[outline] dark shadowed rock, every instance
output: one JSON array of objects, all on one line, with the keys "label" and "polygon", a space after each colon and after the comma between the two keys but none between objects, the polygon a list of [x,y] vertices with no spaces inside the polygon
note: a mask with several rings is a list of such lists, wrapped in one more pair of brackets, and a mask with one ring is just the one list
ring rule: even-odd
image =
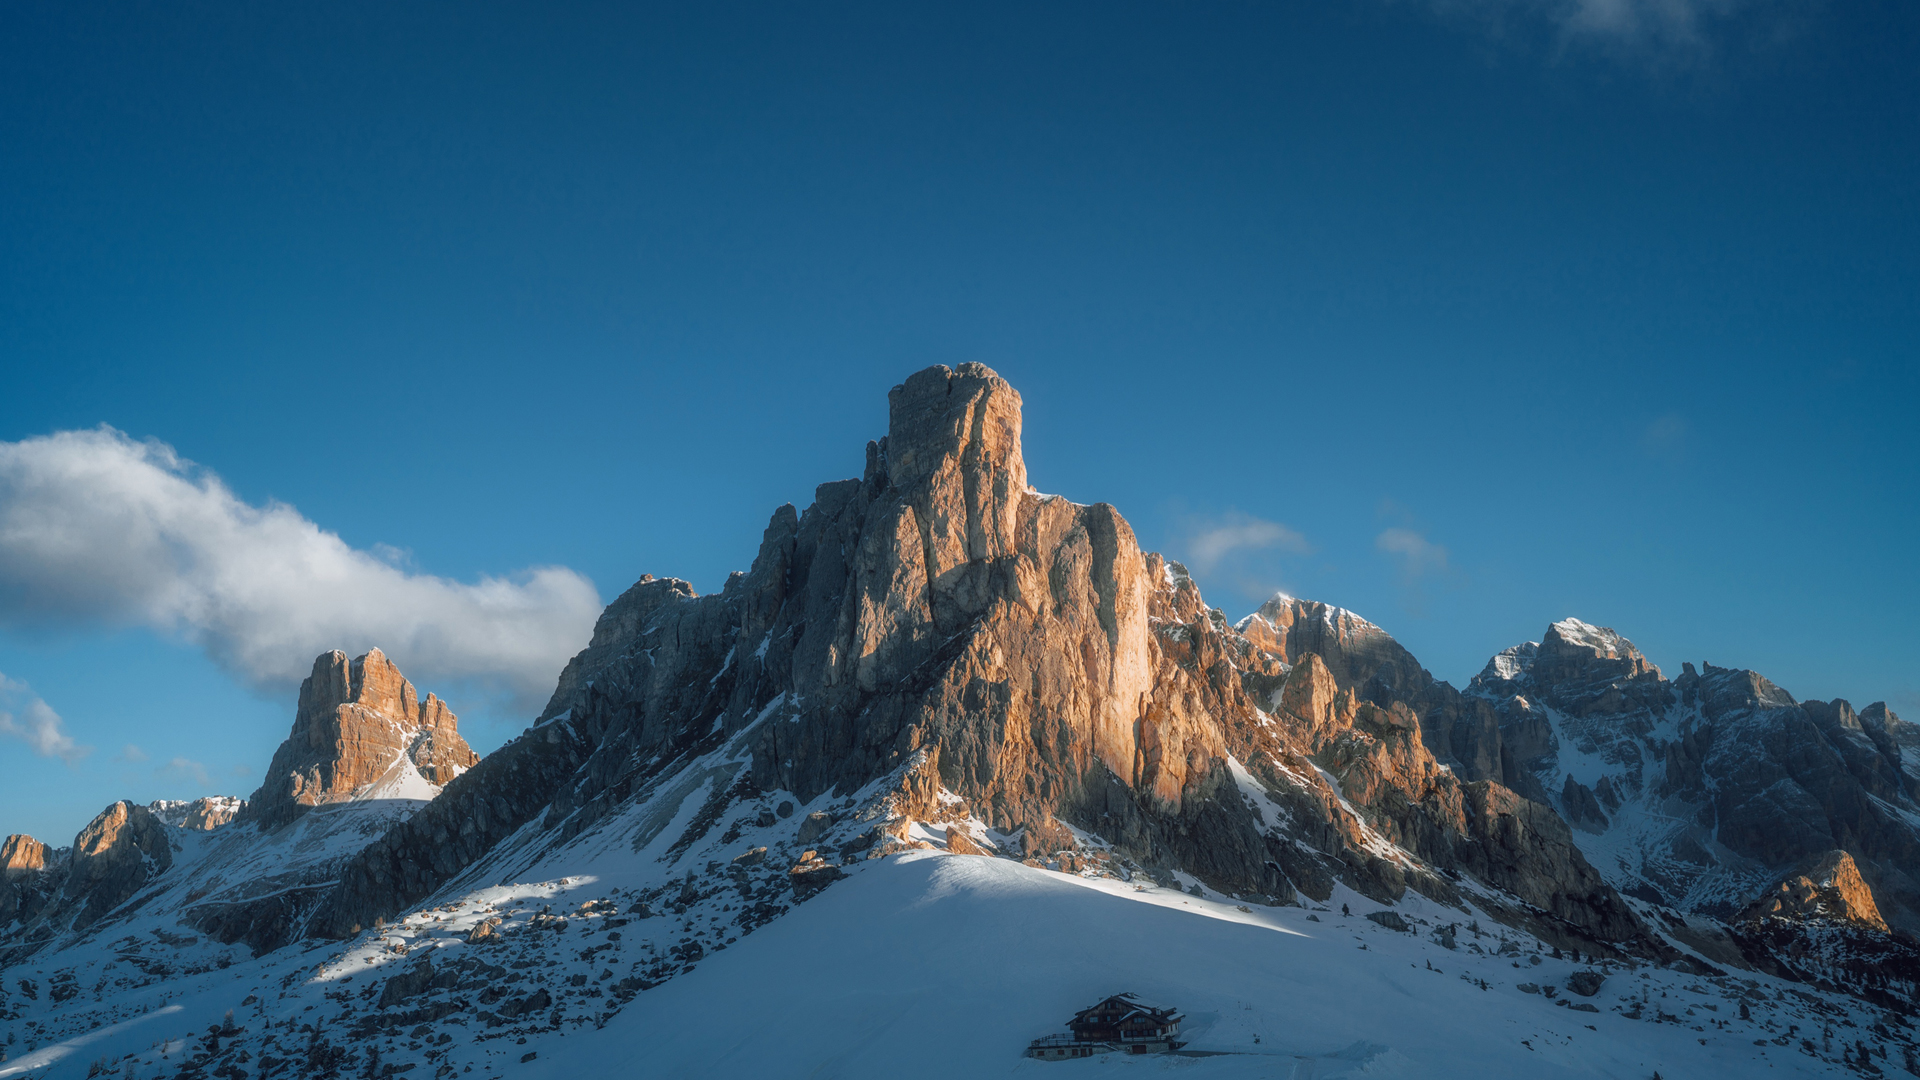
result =
[{"label": "dark shadowed rock", "polygon": [[1598,993],[1605,981],[1605,977],[1600,971],[1584,970],[1569,975],[1564,986],[1570,992],[1585,997],[1591,997]]},{"label": "dark shadowed rock", "polygon": [[172,863],[172,850],[161,822],[146,807],[123,801],[110,805],[75,838],[69,869],[62,895],[62,905],[75,909],[72,925],[81,929],[97,921],[130,898]]}]

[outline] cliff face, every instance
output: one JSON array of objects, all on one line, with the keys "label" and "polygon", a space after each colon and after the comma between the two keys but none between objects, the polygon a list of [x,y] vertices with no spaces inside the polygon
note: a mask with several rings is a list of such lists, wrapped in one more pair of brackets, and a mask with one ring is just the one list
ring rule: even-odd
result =
[{"label": "cliff face", "polygon": [[168,870],[174,855],[167,828],[148,808],[124,801],[108,806],[79,832],[70,848],[55,850],[29,836],[9,836],[0,848],[0,946],[43,942],[66,930],[82,931],[98,922]]},{"label": "cliff face", "polygon": [[8,836],[0,844],[0,935],[13,924],[30,920],[36,916],[62,883],[59,864],[52,849],[30,836],[17,834]]},{"label": "cliff face", "polygon": [[458,733],[456,716],[433,693],[420,701],[413,686],[377,648],[351,662],[338,650],[317,657],[311,675],[302,683],[293,729],[274,755],[263,783],[236,817],[242,821],[257,821],[269,828],[284,825],[312,807],[364,797],[383,785],[402,798],[420,789],[409,782],[415,776],[439,788],[479,760]]},{"label": "cliff face", "polygon": [[[776,510],[750,569],[705,598],[678,581],[644,579],[611,606],[533,729],[449,786],[443,798],[357,858],[314,927],[340,935],[426,895],[532,820],[543,844],[560,844],[733,744],[742,749],[702,781],[712,794],[695,821],[716,824],[736,802],[777,791],[807,803],[828,792],[851,795],[919,760],[936,769],[943,795],[1035,857],[1073,856],[1078,828],[1154,874],[1186,873],[1221,891],[1267,903],[1328,896],[1335,880],[1387,901],[1412,888],[1451,900],[1456,873],[1484,875],[1521,901],[1513,910],[1556,933],[1623,942],[1640,934],[1630,914],[1570,843],[1553,812],[1488,782],[1473,792],[1428,752],[1417,716],[1399,697],[1431,680],[1387,635],[1344,613],[1292,601],[1237,629],[1206,605],[1182,567],[1141,551],[1126,521],[1109,505],[1084,506],[1030,490],[1020,449],[1020,396],[986,367],[922,370],[890,393],[888,436],[868,445],[863,477],[821,485],[807,511]],[[837,857],[891,849],[886,837],[866,836]],[[885,834],[906,844],[906,823]]]}]

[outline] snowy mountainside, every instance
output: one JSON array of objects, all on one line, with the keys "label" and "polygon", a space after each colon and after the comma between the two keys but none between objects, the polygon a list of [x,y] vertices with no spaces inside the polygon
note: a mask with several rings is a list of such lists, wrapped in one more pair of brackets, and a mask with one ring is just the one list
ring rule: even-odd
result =
[{"label": "snowy mountainside", "polygon": [[[342,943],[313,942],[252,958],[194,941],[202,961],[165,983],[102,996],[98,980],[135,945],[122,941],[59,969],[9,971],[37,983],[38,998],[10,1000],[16,1042],[0,1076],[220,1077],[224,1080],[300,1075],[549,1076],[628,1072],[642,1060],[649,1075],[878,1077],[1034,1075],[1057,1066],[1020,1057],[1026,1042],[1058,1029],[1071,1011],[1121,989],[1183,1011],[1186,1053],[1174,1059],[1103,1059],[1104,1066],[1216,1077],[1465,1076],[1745,1076],[1765,1067],[1796,1075],[1844,1075],[1862,1047],[1880,1069],[1911,1061],[1913,1028],[1857,1002],[1763,975],[1704,975],[1666,966],[1561,955],[1483,915],[1411,897],[1395,909],[1407,931],[1367,919],[1373,902],[1341,888],[1323,905],[1259,908],[1213,894],[922,848],[866,862],[748,938],[737,929],[765,861],[748,870],[739,888],[686,893],[679,868],[725,852],[699,849],[662,861],[672,828],[637,853],[627,842],[584,845],[560,858],[575,874],[461,891]],[[791,818],[778,829],[743,830],[737,845],[784,842]]]}]

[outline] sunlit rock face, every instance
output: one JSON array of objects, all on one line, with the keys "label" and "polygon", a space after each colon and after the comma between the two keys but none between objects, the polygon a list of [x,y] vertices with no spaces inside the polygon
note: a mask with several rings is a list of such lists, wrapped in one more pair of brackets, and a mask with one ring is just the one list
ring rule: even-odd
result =
[{"label": "sunlit rock face", "polygon": [[399,797],[421,797],[414,777],[437,789],[477,763],[478,757],[458,734],[456,717],[435,694],[420,701],[413,686],[377,648],[351,661],[339,650],[317,656],[310,676],[302,683],[293,730],[276,752],[263,783],[237,817],[270,827],[283,825],[311,807],[363,797],[385,785]]}]

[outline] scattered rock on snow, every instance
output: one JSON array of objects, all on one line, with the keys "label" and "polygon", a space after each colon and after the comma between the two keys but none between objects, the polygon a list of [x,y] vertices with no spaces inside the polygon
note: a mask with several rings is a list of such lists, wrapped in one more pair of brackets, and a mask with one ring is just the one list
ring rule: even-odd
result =
[{"label": "scattered rock on snow", "polygon": [[1398,913],[1386,910],[1366,914],[1365,918],[1389,929],[1401,932],[1411,932],[1411,927]]},{"label": "scattered rock on snow", "polygon": [[812,844],[827,832],[835,822],[830,813],[816,811],[808,815],[800,824],[796,839],[799,844],[804,845]]}]

